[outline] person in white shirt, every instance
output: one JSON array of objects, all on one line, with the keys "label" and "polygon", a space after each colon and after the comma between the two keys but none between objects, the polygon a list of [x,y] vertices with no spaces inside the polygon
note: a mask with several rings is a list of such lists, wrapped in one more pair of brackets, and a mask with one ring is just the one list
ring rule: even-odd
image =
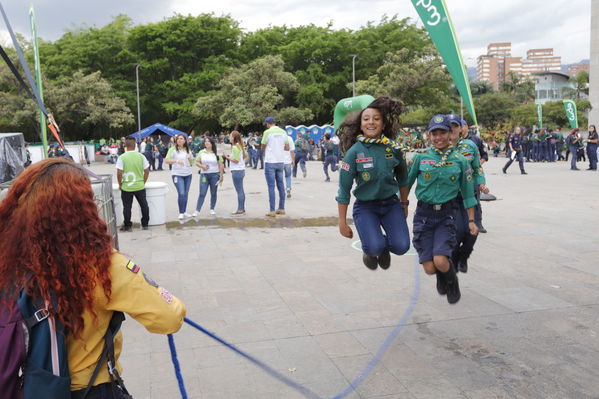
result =
[{"label": "person in white shirt", "polygon": [[287,143],[290,149],[285,151],[284,169],[287,198],[291,198],[291,191],[292,185],[291,181],[292,173],[292,162],[295,158],[295,145],[292,137],[288,135],[287,138]]},{"label": "person in white shirt", "polygon": [[[283,177],[284,173],[285,151],[289,151],[289,145],[287,142],[287,135],[286,131],[277,126],[274,117],[267,117],[264,121],[267,128],[264,133],[261,142],[261,149],[264,153],[265,169],[265,176],[268,187],[269,197],[269,205],[270,209],[266,216],[274,218],[276,214],[285,215],[285,189]],[[279,194],[279,201],[278,208],[275,212],[275,183]]]},{"label": "person in white shirt", "polygon": [[222,183],[224,170],[223,158],[217,155],[217,145],[214,139],[210,138],[205,140],[204,147],[198,154],[196,158],[196,164],[200,169],[200,192],[195,211],[192,216],[196,218],[199,214],[209,188],[210,188],[210,215],[216,215],[215,209],[217,198],[218,183]]},{"label": "person in white shirt", "polygon": [[172,165],[171,173],[174,185],[175,185],[178,195],[179,219],[192,216],[185,212],[186,210],[189,190],[191,185],[192,177],[192,172],[193,156],[188,146],[186,137],[182,134],[178,134],[175,139],[175,146],[171,147],[168,152],[165,161],[167,164]]}]

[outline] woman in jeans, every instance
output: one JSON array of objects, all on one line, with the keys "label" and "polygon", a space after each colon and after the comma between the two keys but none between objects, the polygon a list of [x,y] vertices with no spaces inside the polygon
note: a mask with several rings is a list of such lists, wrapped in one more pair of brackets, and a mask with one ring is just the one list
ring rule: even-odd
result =
[{"label": "woman in jeans", "polygon": [[168,152],[165,161],[167,164],[172,165],[171,175],[178,194],[179,220],[191,216],[186,211],[189,190],[191,185],[192,177],[192,170],[193,156],[187,143],[187,140],[184,135],[180,134],[175,137],[175,146],[171,147]]},{"label": "woman in jeans", "polygon": [[245,215],[245,195],[243,185],[243,181],[245,174],[245,160],[247,159],[248,155],[244,148],[243,140],[239,131],[232,131],[229,138],[232,145],[232,155],[226,155],[225,158],[230,161],[230,169],[232,176],[233,182],[237,195],[238,205],[236,211],[231,214],[232,216]]},{"label": "woman in jeans", "polygon": [[217,185],[223,181],[224,166],[222,157],[217,155],[217,146],[215,140],[211,138],[205,141],[205,148],[199,152],[196,158],[196,164],[200,169],[200,192],[196,207],[196,211],[193,213],[193,217],[198,217],[209,187],[210,189],[210,214],[215,215],[215,207],[217,199]]}]

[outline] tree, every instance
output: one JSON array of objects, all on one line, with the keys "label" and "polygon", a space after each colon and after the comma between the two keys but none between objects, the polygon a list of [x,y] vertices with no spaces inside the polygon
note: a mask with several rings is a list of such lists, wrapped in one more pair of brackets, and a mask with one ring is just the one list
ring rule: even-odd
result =
[{"label": "tree", "polygon": [[[544,124],[551,126],[569,127],[569,123],[565,111],[564,106],[562,101],[551,101],[553,102],[548,102],[543,105],[543,114]],[[580,126],[583,127],[587,125],[588,121],[584,114],[587,111],[591,108],[590,102],[586,100],[576,100],[578,121]]]},{"label": "tree", "polygon": [[357,94],[369,94],[377,96],[384,95],[400,99],[409,107],[423,106],[434,107],[447,103],[449,99],[449,86],[451,80],[447,71],[443,66],[443,62],[434,47],[427,47],[421,51],[411,51],[403,48],[395,53],[388,53],[383,65],[377,69],[376,73],[366,80],[361,80],[356,83]]},{"label": "tree", "polygon": [[566,87],[562,89],[562,94],[564,98],[571,98],[577,100],[581,99],[581,94],[589,94],[589,76],[588,72],[584,71],[580,71],[576,76],[572,76],[569,80],[573,87]]},{"label": "tree", "polygon": [[471,88],[471,92],[473,97],[476,97],[493,91],[493,88],[490,82],[482,80],[477,80],[472,82],[471,82],[470,86]]},{"label": "tree", "polygon": [[265,116],[279,114],[291,119],[296,118],[300,115],[311,117],[311,110],[294,108],[288,109],[290,100],[300,87],[296,78],[291,73],[284,71],[283,59],[279,56],[267,56],[239,68],[232,68],[218,84],[218,89],[207,95],[198,99],[193,110],[194,115],[216,118],[222,126],[231,128],[241,126],[248,126],[261,123]]},{"label": "tree", "polygon": [[533,81],[528,79],[523,79],[521,75],[515,72],[511,71],[507,74],[505,81],[501,84],[501,91],[505,92],[514,97],[520,102],[527,104],[534,101],[535,97],[535,85]]},{"label": "tree", "polygon": [[518,103],[516,99],[507,93],[503,92],[494,92],[490,93],[484,94],[474,99],[478,122],[485,126],[490,127],[505,123],[509,120],[511,116],[509,110],[515,107]]}]

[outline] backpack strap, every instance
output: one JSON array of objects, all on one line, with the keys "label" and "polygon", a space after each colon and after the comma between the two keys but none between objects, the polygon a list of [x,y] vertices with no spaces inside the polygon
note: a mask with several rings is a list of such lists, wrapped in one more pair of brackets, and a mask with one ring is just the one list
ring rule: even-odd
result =
[{"label": "backpack strap", "polygon": [[124,313],[115,311],[112,317],[104,337],[104,346],[93,373],[86,389],[80,399],[85,399],[92,387],[92,386],[96,379],[105,360],[107,364],[109,374],[112,381],[117,383],[125,395],[129,395],[129,394],[124,385],[124,383],[117,370],[114,352],[114,339],[121,325],[125,318]]}]

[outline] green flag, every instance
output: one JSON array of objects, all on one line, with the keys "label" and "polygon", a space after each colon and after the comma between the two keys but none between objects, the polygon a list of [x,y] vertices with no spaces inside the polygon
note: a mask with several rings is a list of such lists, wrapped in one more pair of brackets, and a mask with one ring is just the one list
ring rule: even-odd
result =
[{"label": "green flag", "polygon": [[446,66],[475,124],[478,124],[471,93],[468,76],[463,60],[455,32],[444,0],[411,0],[431,38],[443,59]]},{"label": "green flag", "polygon": [[[37,86],[39,94],[41,101],[43,101],[43,94],[41,76],[41,70],[37,38],[37,31],[33,6],[32,4],[29,11],[30,21],[32,36],[32,46],[34,54],[34,58]],[[48,151],[47,131],[46,124],[46,117],[40,109],[40,130],[42,138],[43,153],[41,157],[45,158]]]},{"label": "green flag", "polygon": [[537,108],[538,122],[538,128],[541,129],[542,129],[543,124],[542,123],[542,104],[538,103],[537,105],[536,103]]},{"label": "green flag", "polygon": [[572,100],[563,100],[564,108],[565,108],[566,116],[570,124],[571,128],[578,128],[577,110],[576,103]]}]

